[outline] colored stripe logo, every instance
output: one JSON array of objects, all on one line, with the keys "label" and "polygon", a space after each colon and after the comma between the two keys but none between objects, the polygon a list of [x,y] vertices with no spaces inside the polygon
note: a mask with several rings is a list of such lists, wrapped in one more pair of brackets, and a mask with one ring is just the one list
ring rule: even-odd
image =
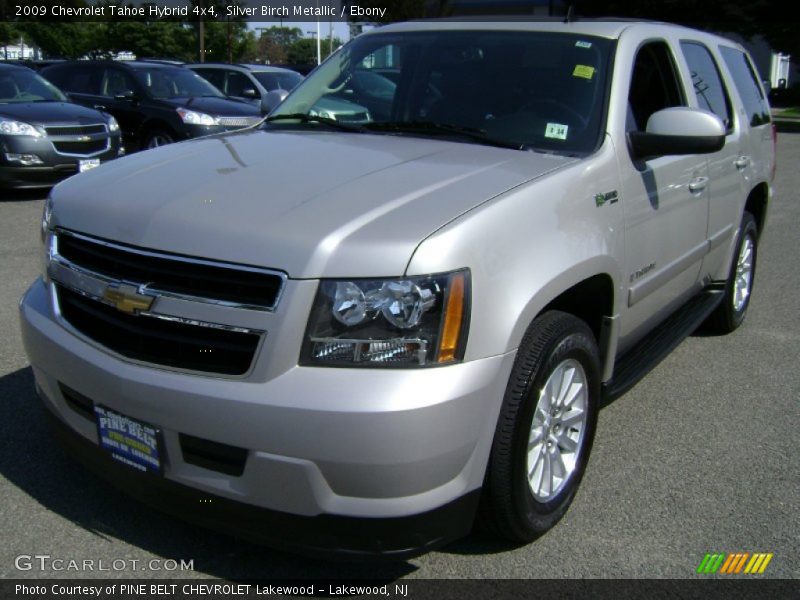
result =
[{"label": "colored stripe logo", "polygon": [[699,574],[763,574],[773,557],[773,553],[755,553],[739,552],[737,553],[707,553],[695,571]]}]

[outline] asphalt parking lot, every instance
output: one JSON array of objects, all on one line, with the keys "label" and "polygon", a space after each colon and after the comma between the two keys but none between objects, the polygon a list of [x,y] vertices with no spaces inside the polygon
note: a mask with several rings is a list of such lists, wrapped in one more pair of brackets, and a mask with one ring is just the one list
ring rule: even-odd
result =
[{"label": "asphalt parking lot", "polygon": [[[0,577],[218,577],[227,579],[333,577],[379,577],[389,582],[406,578],[697,578],[695,570],[707,552],[767,552],[775,554],[763,577],[800,578],[800,454],[797,450],[800,428],[800,301],[800,169],[800,133],[779,136],[776,196],[760,251],[755,291],[746,323],[728,337],[691,336],[637,386],[602,411],[591,462],[575,502],[561,524],[530,546],[512,547],[475,535],[410,561],[386,565],[335,564],[287,555],[194,527],[140,505],[107,486],[63,454],[48,434],[20,339],[16,303],[39,270],[39,221],[43,202],[40,194],[6,194],[0,202],[0,397]],[[17,556],[39,554],[68,560],[127,561],[125,569],[108,571],[17,570]],[[140,571],[152,559],[193,560],[193,572]]]}]

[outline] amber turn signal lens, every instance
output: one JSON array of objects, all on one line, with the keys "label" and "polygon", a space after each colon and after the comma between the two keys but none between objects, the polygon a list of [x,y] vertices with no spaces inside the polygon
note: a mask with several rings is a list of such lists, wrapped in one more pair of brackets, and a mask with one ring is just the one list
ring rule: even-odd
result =
[{"label": "amber turn signal lens", "polygon": [[442,363],[450,362],[455,360],[460,337],[464,313],[465,291],[465,273],[458,273],[453,276],[450,285],[444,321],[437,362]]}]

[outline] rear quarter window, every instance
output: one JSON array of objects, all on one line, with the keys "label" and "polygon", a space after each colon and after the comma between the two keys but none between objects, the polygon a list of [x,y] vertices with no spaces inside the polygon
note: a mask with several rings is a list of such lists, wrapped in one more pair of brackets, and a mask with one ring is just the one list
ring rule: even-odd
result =
[{"label": "rear quarter window", "polygon": [[737,90],[741,98],[751,126],[758,126],[771,122],[769,107],[758,82],[758,78],[751,62],[744,52],[731,47],[721,46],[719,50],[732,77]]}]

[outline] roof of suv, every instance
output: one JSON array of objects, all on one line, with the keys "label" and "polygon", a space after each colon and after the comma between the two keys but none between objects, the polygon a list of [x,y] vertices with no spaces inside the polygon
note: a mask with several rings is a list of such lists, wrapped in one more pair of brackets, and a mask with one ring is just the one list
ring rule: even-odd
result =
[{"label": "roof of suv", "polygon": [[289,69],[270,65],[236,63],[209,63],[187,63],[186,66],[193,68],[197,67],[222,69],[223,68],[233,70],[248,72],[293,72]]},{"label": "roof of suv", "polygon": [[463,17],[456,18],[436,19],[403,22],[388,25],[368,31],[361,35],[375,35],[388,32],[439,31],[445,30],[456,31],[460,30],[503,31],[538,31],[581,34],[612,39],[618,39],[625,30],[635,27],[667,27],[671,29],[680,29],[697,33],[705,33],[679,25],[663,22],[635,20],[620,18],[582,19],[566,22],[560,18],[544,18],[540,19],[511,17],[481,17],[474,20]]}]

